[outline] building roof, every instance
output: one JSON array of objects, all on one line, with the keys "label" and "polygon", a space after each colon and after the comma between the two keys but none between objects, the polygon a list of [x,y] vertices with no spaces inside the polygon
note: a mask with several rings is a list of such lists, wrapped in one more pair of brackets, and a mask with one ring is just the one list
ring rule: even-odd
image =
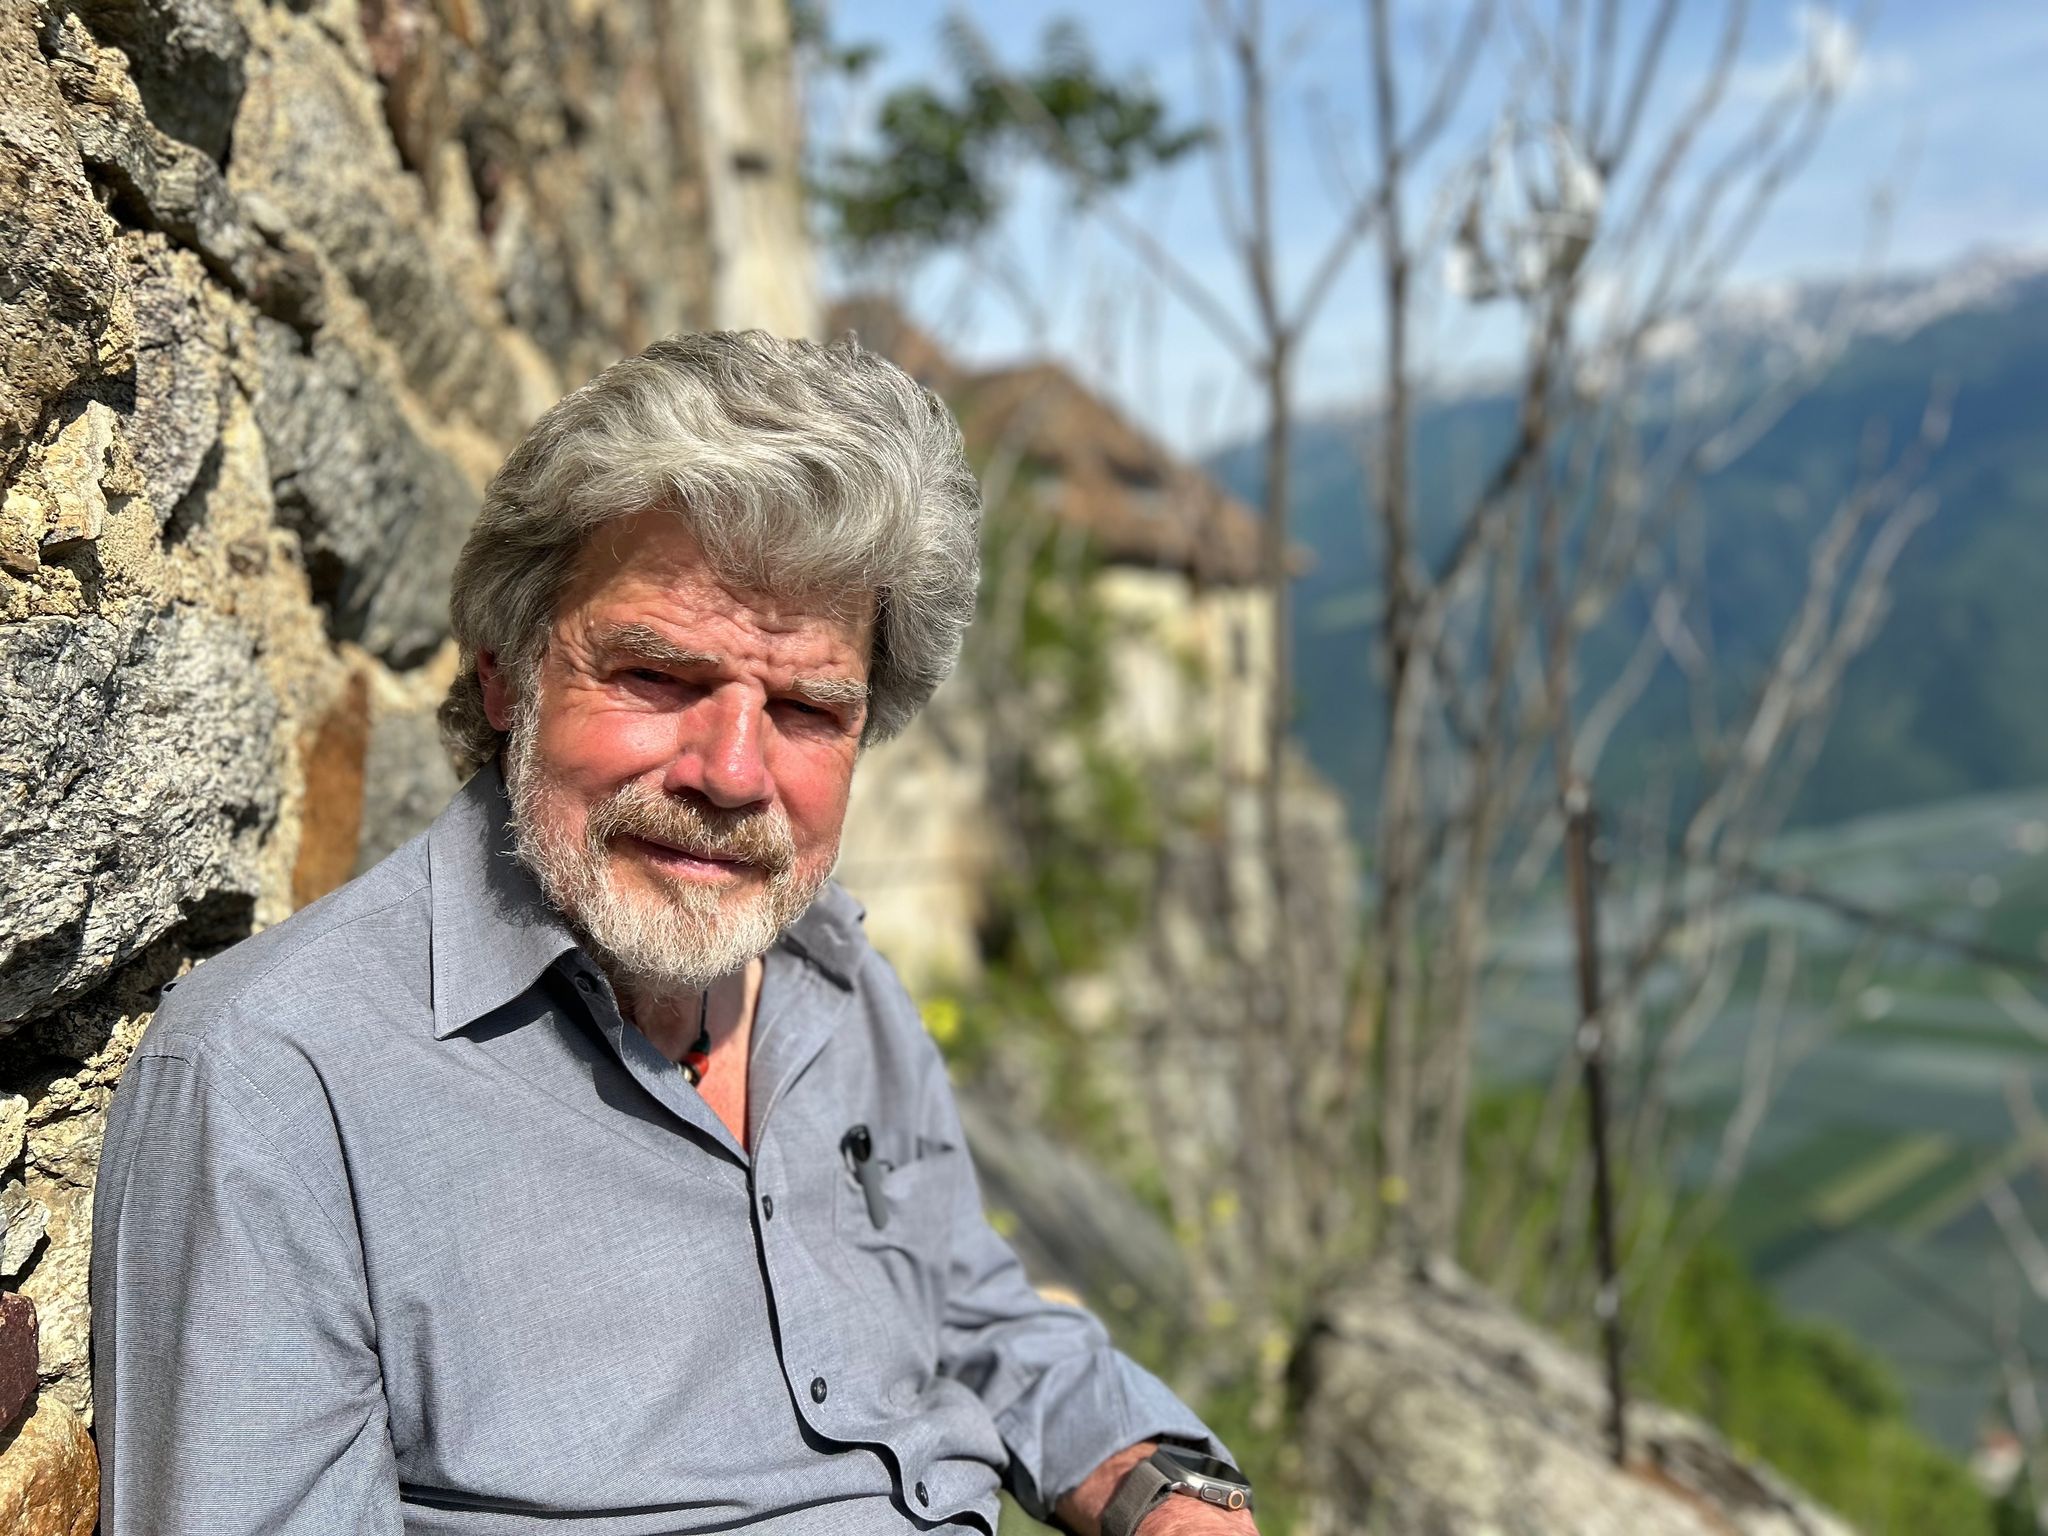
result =
[{"label": "building roof", "polygon": [[858,298],[833,307],[829,324],[834,333],[848,330],[946,398],[953,408],[984,481],[1012,472],[1055,516],[1090,533],[1107,560],[1183,572],[1208,585],[1253,585],[1261,579],[1261,519],[1248,505],[1224,492],[1209,475],[1168,450],[1057,363],[1035,362],[1011,368],[975,371],[956,366],[937,343],[884,298]]},{"label": "building roof", "polygon": [[936,340],[907,317],[893,301],[878,295],[856,295],[834,303],[827,315],[827,333],[836,336],[851,330],[866,348],[889,359],[927,387],[948,396],[960,375]]}]

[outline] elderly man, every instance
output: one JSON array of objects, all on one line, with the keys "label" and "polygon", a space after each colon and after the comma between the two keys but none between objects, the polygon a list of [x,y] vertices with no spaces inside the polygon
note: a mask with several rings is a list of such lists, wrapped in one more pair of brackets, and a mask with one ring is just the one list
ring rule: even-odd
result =
[{"label": "elderly man", "polygon": [[979,498],[946,409],[895,368],[847,343],[824,348],[751,334],[673,338],[608,370],[545,415],[495,478],[453,580],[461,672],[442,721],[473,776],[432,828],[358,880],[170,987],[116,1095],[97,1189],[93,1289],[104,1536],[321,1536],[769,1532],[784,1536],[994,1529],[999,1483],[1035,1512],[1085,1535],[1251,1532],[1246,1490],[1213,1435],[1082,1312],[1041,1299],[984,1218],[943,1064],[848,895],[829,882],[859,748],[902,729],[952,666],[975,600]]}]

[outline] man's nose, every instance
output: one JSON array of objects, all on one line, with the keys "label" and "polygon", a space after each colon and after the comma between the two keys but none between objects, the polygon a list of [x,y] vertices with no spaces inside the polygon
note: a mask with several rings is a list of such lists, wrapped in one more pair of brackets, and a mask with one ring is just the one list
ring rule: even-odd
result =
[{"label": "man's nose", "polygon": [[687,738],[672,764],[666,786],[672,792],[692,789],[723,809],[737,809],[770,799],[772,790],[763,755],[763,702],[740,688],[716,688],[685,715]]}]

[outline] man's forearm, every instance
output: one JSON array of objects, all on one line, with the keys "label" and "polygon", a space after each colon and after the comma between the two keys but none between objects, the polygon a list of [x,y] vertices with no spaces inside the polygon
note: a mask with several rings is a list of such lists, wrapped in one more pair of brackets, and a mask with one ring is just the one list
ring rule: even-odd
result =
[{"label": "man's forearm", "polygon": [[[1147,1440],[1106,1458],[1079,1486],[1058,1501],[1054,1513],[1061,1527],[1077,1536],[1101,1536],[1101,1514],[1127,1473],[1159,1447]],[[1187,1497],[1169,1497],[1143,1521],[1144,1536],[1212,1536],[1258,1536],[1249,1511],[1227,1511]]]},{"label": "man's forearm", "polygon": [[1100,1516],[1125,1474],[1157,1448],[1156,1443],[1147,1441],[1119,1452],[1105,1460],[1075,1489],[1058,1502],[1055,1512],[1062,1527],[1078,1536],[1100,1536]]}]

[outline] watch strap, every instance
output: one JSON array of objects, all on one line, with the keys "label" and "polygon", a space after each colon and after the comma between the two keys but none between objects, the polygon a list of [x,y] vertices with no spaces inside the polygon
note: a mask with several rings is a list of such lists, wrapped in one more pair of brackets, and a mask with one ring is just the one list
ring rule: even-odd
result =
[{"label": "watch strap", "polygon": [[1173,1480],[1148,1457],[1135,1464],[1119,1483],[1115,1492],[1104,1506],[1099,1520],[1102,1536],[1135,1536],[1141,1521],[1169,1494]]}]

